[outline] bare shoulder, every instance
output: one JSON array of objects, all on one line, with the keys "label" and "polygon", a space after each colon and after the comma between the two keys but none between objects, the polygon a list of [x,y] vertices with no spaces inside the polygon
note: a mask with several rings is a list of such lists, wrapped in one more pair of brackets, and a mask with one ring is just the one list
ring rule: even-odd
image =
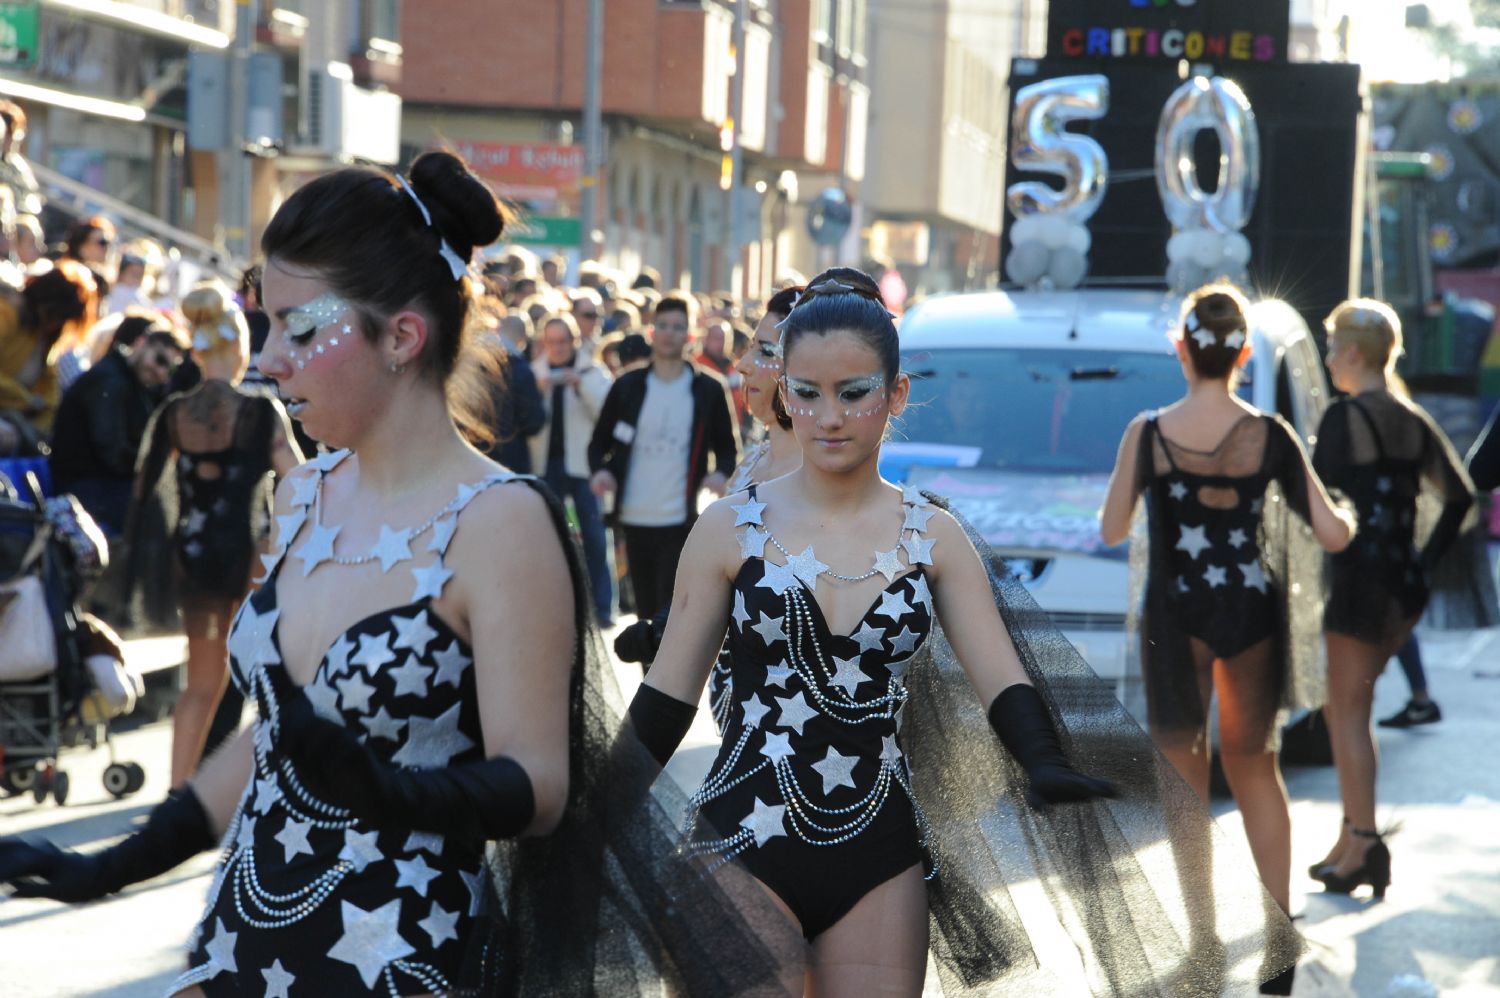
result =
[{"label": "bare shoulder", "polygon": [[[457,530],[449,549],[451,561],[463,560],[493,562],[502,558],[506,560],[557,545],[557,532],[550,507],[537,485],[526,479],[518,477],[486,487],[473,496],[459,516]],[[494,474],[503,473],[497,464]]]},{"label": "bare shoulder", "polygon": [[936,513],[927,521],[926,536],[932,543],[930,555],[934,572],[941,576],[945,567],[970,562],[976,557],[976,550],[963,526],[951,512],[942,506],[935,506]]}]

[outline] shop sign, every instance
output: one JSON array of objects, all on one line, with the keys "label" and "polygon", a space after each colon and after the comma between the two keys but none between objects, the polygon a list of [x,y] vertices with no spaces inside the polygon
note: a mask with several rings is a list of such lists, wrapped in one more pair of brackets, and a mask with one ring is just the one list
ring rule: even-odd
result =
[{"label": "shop sign", "polygon": [[1226,2],[1222,0],[1051,0],[1048,17],[1048,55],[1052,58],[1087,59],[1181,60],[1219,64],[1285,62],[1288,57],[1291,0],[1255,0],[1251,2]]},{"label": "shop sign", "polygon": [[29,67],[35,63],[38,34],[38,4],[33,0],[19,3],[6,2],[0,3],[0,65],[18,68]]},{"label": "shop sign", "polygon": [[508,239],[519,244],[562,247],[579,245],[582,233],[580,219],[573,217],[543,216],[526,216],[519,222],[507,229],[505,234]]},{"label": "shop sign", "polygon": [[534,143],[502,143],[475,141],[457,141],[452,143],[453,151],[464,158],[474,172],[489,182],[499,196],[513,200],[555,203],[576,201],[585,169],[583,146]]}]

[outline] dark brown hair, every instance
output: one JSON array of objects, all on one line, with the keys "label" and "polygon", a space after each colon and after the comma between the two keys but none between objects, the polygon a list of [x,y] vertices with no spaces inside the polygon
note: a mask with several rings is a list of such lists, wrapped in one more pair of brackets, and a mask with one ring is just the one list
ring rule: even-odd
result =
[{"label": "dark brown hair", "polygon": [[96,215],[78,221],[72,224],[67,231],[65,239],[66,255],[75,259],[81,259],[81,248],[96,231],[108,241],[113,240],[115,233],[115,228],[108,218]]},{"label": "dark brown hair", "polygon": [[[1248,301],[1238,289],[1229,284],[1211,284],[1200,288],[1188,295],[1183,307],[1183,321],[1181,335],[1194,370],[1199,377],[1212,380],[1226,378],[1233,372],[1241,352],[1248,342]],[[1206,331],[1212,338],[1201,335]]]},{"label": "dark brown hair", "polygon": [[900,366],[898,334],[891,313],[887,310],[877,284],[871,276],[854,268],[834,267],[821,273],[809,283],[781,325],[784,357],[789,361],[794,345],[806,334],[822,335],[836,331],[845,331],[857,336],[879,357],[888,383],[894,385]]},{"label": "dark brown hair", "polygon": [[[767,302],[766,313],[775,317],[780,321],[789,315],[805,288],[801,285],[792,285],[777,291]],[[780,390],[772,392],[771,409],[777,425],[784,430],[790,431],[793,425]]]},{"label": "dark brown hair", "polygon": [[27,279],[22,295],[28,325],[45,332],[51,339],[49,358],[73,348],[96,319],[98,300],[97,284],[92,272],[79,261],[61,258],[51,268]]},{"label": "dark brown hair", "polygon": [[698,310],[696,301],[687,294],[678,292],[672,292],[662,297],[654,309],[656,315],[671,312],[681,312],[687,317],[690,333],[695,323]]},{"label": "dark brown hair", "polygon": [[[459,158],[448,152],[428,152],[413,161],[409,180],[415,199],[387,172],[363,167],[342,169],[319,177],[298,190],[277,211],[260,241],[264,256],[315,271],[335,292],[355,306],[365,338],[376,341],[387,319],[406,308],[420,309],[430,320],[430,335],[418,362],[420,371],[444,386],[454,420],[471,439],[488,439],[490,379],[497,377],[498,351],[483,348],[469,322],[471,303],[477,291],[467,273],[456,279],[440,250],[444,241],[466,263],[476,248],[496,242],[513,216]],[[431,216],[430,226],[423,216],[423,206]]]}]

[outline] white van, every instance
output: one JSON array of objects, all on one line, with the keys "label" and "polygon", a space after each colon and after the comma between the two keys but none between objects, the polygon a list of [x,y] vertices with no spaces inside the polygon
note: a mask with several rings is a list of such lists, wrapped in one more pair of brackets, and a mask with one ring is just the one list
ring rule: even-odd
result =
[{"label": "white van", "polygon": [[[1106,548],[1099,539],[1097,518],[1125,426],[1137,413],[1174,402],[1186,385],[1169,333],[1178,321],[1180,299],[1161,291],[1084,289],[1064,292],[986,292],[937,297],[915,307],[901,320],[902,365],[912,379],[911,402],[881,454],[883,474],[946,495],[1024,582],[1098,674],[1117,681],[1124,675],[1128,580],[1127,545]],[[1249,403],[1287,418],[1310,449],[1329,396],[1319,353],[1303,319],[1286,302],[1270,300],[1255,305],[1250,313],[1253,355],[1239,389]]]}]

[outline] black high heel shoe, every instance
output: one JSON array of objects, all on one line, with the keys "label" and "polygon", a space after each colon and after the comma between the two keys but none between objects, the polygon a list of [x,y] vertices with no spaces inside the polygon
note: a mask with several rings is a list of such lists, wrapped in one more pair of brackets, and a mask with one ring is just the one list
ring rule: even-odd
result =
[{"label": "black high heel shoe", "polygon": [[1351,828],[1350,833],[1356,836],[1375,840],[1366,852],[1362,865],[1348,874],[1341,875],[1334,869],[1330,869],[1315,878],[1323,883],[1326,891],[1346,895],[1362,884],[1369,884],[1373,890],[1375,899],[1383,899],[1391,878],[1391,857],[1381,835],[1375,830]]},{"label": "black high heel shoe", "polygon": [[[1321,862],[1313,864],[1308,867],[1308,875],[1310,879],[1321,880],[1324,874],[1334,869],[1336,863],[1325,860]],[[1350,819],[1345,815],[1342,819],[1343,825],[1347,827],[1350,823]]]}]

